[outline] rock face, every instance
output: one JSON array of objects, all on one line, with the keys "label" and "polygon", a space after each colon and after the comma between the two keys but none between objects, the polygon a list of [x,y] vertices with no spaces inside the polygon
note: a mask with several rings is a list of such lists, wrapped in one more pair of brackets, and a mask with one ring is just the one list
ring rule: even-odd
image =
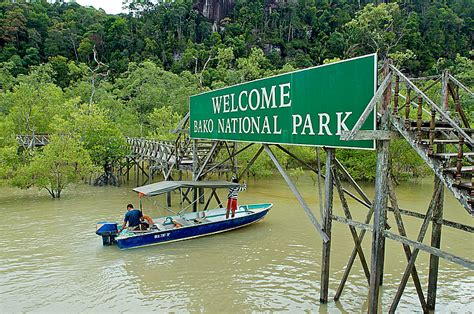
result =
[{"label": "rock face", "polygon": [[225,17],[230,13],[234,6],[235,0],[197,0],[195,4],[195,8],[204,16],[215,23],[218,23]]},{"label": "rock face", "polygon": [[[236,0],[195,0],[194,7],[204,16],[210,20],[215,24],[213,25],[218,25],[222,19],[229,15],[233,8]],[[291,2],[295,2],[298,0],[265,0],[265,9],[270,11],[275,8],[282,4]],[[247,0],[250,1],[255,1],[253,0]]]}]

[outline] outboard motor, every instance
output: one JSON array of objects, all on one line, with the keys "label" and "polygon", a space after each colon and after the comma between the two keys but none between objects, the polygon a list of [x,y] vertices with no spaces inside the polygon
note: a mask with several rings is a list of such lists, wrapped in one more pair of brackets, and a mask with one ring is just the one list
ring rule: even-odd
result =
[{"label": "outboard motor", "polygon": [[117,223],[105,222],[98,222],[96,225],[96,234],[102,236],[104,246],[109,246],[115,243],[115,238],[118,234],[118,230]]}]

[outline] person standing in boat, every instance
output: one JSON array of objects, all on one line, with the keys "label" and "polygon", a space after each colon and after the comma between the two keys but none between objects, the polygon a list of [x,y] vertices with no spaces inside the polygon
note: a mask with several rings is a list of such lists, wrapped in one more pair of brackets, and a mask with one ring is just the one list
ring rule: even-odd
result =
[{"label": "person standing in boat", "polygon": [[[229,212],[232,211],[231,218],[234,218],[236,209],[237,209],[237,205],[238,193],[246,190],[247,186],[246,182],[244,181],[243,185],[238,186],[229,188],[228,198],[226,214],[226,219],[230,218],[229,217]],[[238,180],[234,175],[231,180],[234,183],[238,183]]]},{"label": "person standing in boat", "polygon": [[128,204],[127,207],[127,213],[125,214],[124,221],[122,226],[119,230],[120,233],[127,225],[128,223],[128,228],[133,230],[134,229],[140,225],[141,221],[141,219],[143,216],[142,212],[139,210],[134,208],[132,204]]}]

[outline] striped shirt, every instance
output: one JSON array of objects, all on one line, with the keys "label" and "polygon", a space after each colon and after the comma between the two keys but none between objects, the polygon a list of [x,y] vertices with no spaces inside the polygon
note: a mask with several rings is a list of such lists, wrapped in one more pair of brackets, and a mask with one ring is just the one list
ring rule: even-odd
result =
[{"label": "striped shirt", "polygon": [[233,187],[229,188],[228,199],[237,199],[238,197],[238,193],[242,191],[245,191],[247,187],[247,185],[245,182],[244,184],[236,187]]}]

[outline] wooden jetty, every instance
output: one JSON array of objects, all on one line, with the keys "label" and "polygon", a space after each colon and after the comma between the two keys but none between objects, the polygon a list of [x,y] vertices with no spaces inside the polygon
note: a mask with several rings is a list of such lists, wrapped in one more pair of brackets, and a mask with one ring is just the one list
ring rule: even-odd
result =
[{"label": "wooden jetty", "polygon": [[[173,180],[173,169],[181,179],[184,171],[191,171],[194,180],[201,180],[214,171],[233,172],[239,179],[244,176],[263,151],[267,153],[298,200],[322,239],[322,255],[320,300],[323,304],[329,301],[329,293],[332,223],[337,222],[348,226],[354,246],[333,299],[339,300],[348,281],[356,258],[360,259],[369,289],[368,313],[386,312],[395,313],[409,279],[413,281],[422,311],[426,313],[435,309],[438,280],[439,258],[474,270],[474,261],[441,250],[442,229],[455,228],[460,232],[474,233],[474,228],[469,225],[444,219],[444,191],[448,189],[470,216],[474,215],[474,131],[469,123],[461,103],[461,93],[466,97],[474,97],[474,93],[447,72],[432,77],[410,79],[387,60],[380,74],[378,89],[353,129],[342,133],[340,138],[348,140],[360,140],[375,139],[377,143],[377,157],[375,191],[375,198],[371,200],[337,158],[337,151],[333,148],[326,148],[325,175],[321,171],[320,165],[316,168],[302,160],[280,145],[248,143],[239,148],[236,143],[190,139],[187,132],[188,114],[175,129],[176,141],[159,141],[137,138],[126,138],[131,152],[119,168],[119,172],[128,178],[133,167],[136,174],[141,173],[148,182],[159,172],[167,180]],[[434,173],[435,182],[432,198],[424,214],[408,209],[400,208],[393,182],[389,175],[390,163],[389,148],[391,140],[396,137],[403,138],[417,153]],[[274,154],[273,149],[280,150],[325,180],[325,194],[320,223]],[[385,248],[386,239],[398,242],[403,246],[407,263],[391,305],[389,309],[382,309],[379,303],[379,289],[383,283]],[[430,254],[429,274],[426,292],[423,288],[415,262],[421,250]],[[423,220],[416,239],[408,239],[403,220],[404,215]],[[361,222],[353,220],[347,199],[352,198],[367,208],[365,220]],[[25,148],[46,145],[47,137],[17,136],[18,143]],[[251,160],[241,170],[237,165],[237,156],[253,145],[260,146]],[[377,113],[377,127],[375,131],[365,131],[359,130],[374,109]],[[368,232],[372,233],[370,257],[365,254],[361,244]],[[426,95],[437,86],[441,86],[439,93],[440,101],[434,101]],[[336,213],[332,200],[336,195],[340,198],[342,215]],[[422,243],[431,224],[431,240],[429,245]],[[389,218],[395,223],[397,233],[388,230]],[[192,199],[187,198],[190,203],[198,200],[198,191],[194,189]],[[432,82],[424,89],[420,88],[415,82]],[[349,185],[355,193],[350,192],[344,185]]]},{"label": "wooden jetty", "polygon": [[19,146],[25,149],[30,149],[36,147],[41,147],[47,145],[49,142],[49,134],[43,133],[34,133],[34,131],[31,135],[27,134],[16,135],[16,139]]}]

